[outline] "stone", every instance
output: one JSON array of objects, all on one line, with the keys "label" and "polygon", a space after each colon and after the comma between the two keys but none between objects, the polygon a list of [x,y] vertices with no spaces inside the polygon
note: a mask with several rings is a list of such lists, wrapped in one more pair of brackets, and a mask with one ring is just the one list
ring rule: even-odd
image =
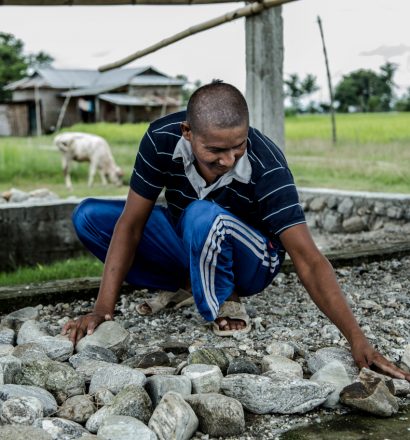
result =
[{"label": "stone", "polygon": [[367,229],[367,226],[362,217],[356,216],[352,217],[344,220],[342,224],[343,229],[348,233],[357,233],[363,231]]},{"label": "stone", "polygon": [[47,355],[44,347],[38,344],[34,343],[26,343],[28,344],[23,344],[16,346],[11,354],[16,357],[20,359],[24,362],[28,362],[32,360],[48,360],[50,359]]},{"label": "stone", "polygon": [[192,386],[192,393],[198,394],[203,393],[218,393],[220,389],[221,381],[223,377],[222,373],[219,367],[215,365],[196,364],[192,364],[187,366],[182,370],[181,375],[189,378],[191,382]]},{"label": "stone", "polygon": [[137,368],[144,369],[157,366],[170,366],[170,360],[167,354],[163,351],[156,351],[154,352],[148,353],[141,355],[137,355],[124,361],[122,364],[128,366],[132,368]]},{"label": "stone", "polygon": [[295,352],[294,347],[291,345],[285,342],[277,341],[272,341],[266,348],[267,353],[272,355],[276,355],[284,357],[291,359],[293,359]]},{"label": "stone", "polygon": [[118,363],[118,359],[116,355],[110,350],[106,348],[99,346],[88,345],[82,351],[71,356],[68,360],[72,367],[76,368],[85,361],[94,360],[117,364]]},{"label": "stone", "polygon": [[387,208],[387,212],[386,213],[387,217],[392,218],[390,219],[395,219],[397,220],[402,218],[403,214],[403,208],[395,206],[391,206]]},{"label": "stone", "polygon": [[114,364],[102,361],[96,360],[89,360],[83,359],[76,362],[77,366],[75,369],[78,374],[81,374],[84,378],[86,383],[90,382],[92,377],[96,372],[97,370],[110,367]]},{"label": "stone", "polygon": [[52,436],[43,430],[32,426],[0,426],[0,440],[24,440],[28,439],[33,440],[54,440]]},{"label": "stone", "polygon": [[6,356],[0,357],[0,385],[14,383],[16,376],[20,373],[21,369],[21,363],[20,359],[10,355]]},{"label": "stone", "polygon": [[145,423],[147,423],[152,414],[152,403],[146,391],[141,386],[129,385],[119,392],[108,405],[105,406],[100,409],[89,418],[86,424],[86,428],[92,433],[96,433],[105,419],[110,415],[120,415],[133,417]]},{"label": "stone", "polygon": [[174,367],[160,366],[153,366],[155,367],[151,367],[143,369],[135,369],[142,373],[147,377],[155,375],[176,375],[178,370]]},{"label": "stone", "polygon": [[54,337],[49,335],[42,330],[38,321],[28,320],[22,324],[17,336],[17,343],[18,345],[22,344],[33,343],[37,344],[44,348],[44,350],[49,358],[58,361],[66,361],[72,354],[74,349],[73,344],[66,336],[59,335]]},{"label": "stone", "polygon": [[348,217],[351,215],[354,208],[354,204],[353,200],[349,197],[345,197],[341,202],[336,210],[344,216],[344,218]]},{"label": "stone", "polygon": [[14,349],[13,345],[9,344],[0,344],[0,358],[2,357],[11,355]]},{"label": "stone", "polygon": [[228,355],[223,349],[215,348],[200,348],[189,354],[188,359],[188,364],[198,364],[217,365],[221,370],[223,374],[225,374],[229,365],[231,359]]},{"label": "stone", "polygon": [[32,425],[37,418],[43,417],[43,406],[40,400],[34,397],[15,397],[4,402],[1,408],[1,415],[0,419],[3,424],[20,425]]},{"label": "stone", "polygon": [[402,356],[401,361],[407,369],[407,371],[410,371],[410,344],[409,344],[404,347],[404,351]]},{"label": "stone", "polygon": [[337,360],[342,363],[349,377],[354,378],[359,374],[359,370],[355,363],[350,351],[346,349],[337,347],[326,347],[318,350],[312,355],[308,356],[307,360],[307,364],[310,371],[314,373],[324,366],[324,365],[333,361],[333,360]]},{"label": "stone", "polygon": [[410,394],[410,382],[404,379],[393,379],[392,382],[393,382],[394,392],[393,394],[396,396],[405,396],[409,394]]},{"label": "stone", "polygon": [[110,404],[114,398],[115,397],[113,393],[112,393],[108,390],[98,390],[94,395],[94,400],[97,406],[100,407]]},{"label": "stone", "polygon": [[57,403],[54,397],[51,393],[47,391],[42,388],[35,386],[29,386],[10,384],[0,386],[0,403],[12,398],[21,397],[32,397],[36,398],[41,402],[45,417],[55,413],[57,410]]},{"label": "stone", "polygon": [[316,212],[321,211],[325,208],[326,204],[326,198],[324,197],[316,197],[312,199],[309,205],[309,210],[312,211]]},{"label": "stone", "polygon": [[0,344],[4,344],[13,345],[15,340],[15,332],[13,329],[0,325]]},{"label": "stone", "polygon": [[89,345],[104,347],[114,352],[119,358],[127,352],[130,335],[128,331],[124,329],[121,325],[114,321],[106,321],[99,325],[92,335],[87,335],[78,342],[76,347],[77,352],[81,352]]},{"label": "stone", "polygon": [[222,381],[221,388],[224,394],[237,400],[249,411],[256,414],[281,413],[281,414],[304,413],[322,404],[334,389],[328,385],[320,385],[305,379],[284,377],[279,379],[274,372],[270,378],[268,372],[261,376],[246,374],[230,375],[225,377]]},{"label": "stone", "polygon": [[352,384],[344,388],[340,394],[340,401],[345,405],[382,417],[389,417],[398,412],[399,407],[397,398],[392,393],[394,390],[393,385],[391,380],[386,382],[376,374],[370,370],[363,368],[359,377],[359,381]]},{"label": "stone", "polygon": [[185,399],[190,405],[198,418],[200,431],[213,437],[218,437],[237,436],[243,433],[245,429],[245,421],[243,408],[240,402],[232,398],[216,393],[210,393],[208,394],[197,394],[185,397]]},{"label": "stone", "polygon": [[27,308],[20,309],[11,313],[2,319],[2,323],[3,325],[12,329],[18,331],[24,322],[31,320],[38,320],[39,312],[37,308],[31,307],[25,307]]},{"label": "stone", "polygon": [[286,376],[294,376],[298,377],[303,378],[303,373],[302,366],[298,363],[292,360],[282,356],[272,354],[263,357],[261,362],[262,372],[272,371],[281,375]]},{"label": "stone", "polygon": [[332,212],[330,212],[326,214],[325,213],[322,226],[325,231],[328,232],[335,233],[342,232],[342,215],[338,213]]},{"label": "stone", "polygon": [[227,370],[227,374],[236,374],[245,373],[258,375],[262,373],[261,372],[260,368],[251,361],[245,358],[239,357],[240,358],[236,358],[231,361]]},{"label": "stone", "polygon": [[25,201],[30,198],[30,194],[28,193],[15,188],[12,188],[10,191],[10,195],[9,199],[8,199],[10,203],[21,203]]},{"label": "stone", "polygon": [[34,360],[29,363],[23,363],[21,371],[16,378],[16,384],[23,385],[34,385],[45,389],[54,395],[58,403],[64,402],[67,398],[75,395],[84,394],[85,390],[85,385],[84,378],[75,371],[69,364],[53,361]]},{"label": "stone", "polygon": [[189,352],[188,347],[190,346],[186,343],[181,341],[168,340],[161,344],[161,348],[167,353],[172,353],[176,355],[188,353]]},{"label": "stone", "polygon": [[167,440],[171,439],[176,440],[187,440],[191,438],[198,428],[199,422],[197,417],[191,407],[183,398],[180,394],[173,392],[169,392],[163,396],[161,401],[155,409],[147,426],[157,435],[158,440]]},{"label": "stone", "polygon": [[341,390],[345,387],[351,384],[351,380],[348,375],[342,363],[338,361],[333,361],[325,365],[311,376],[310,380],[319,384],[324,383],[328,383],[334,386],[335,390],[329,395],[323,404],[324,407],[329,408],[334,408],[338,406],[340,395]]},{"label": "stone", "polygon": [[101,389],[106,389],[110,391],[114,394],[116,394],[126,386],[129,385],[133,385],[144,386],[146,382],[146,378],[142,373],[125,366],[113,364],[107,364],[106,366],[97,370],[93,375],[91,379],[89,391],[92,394]]},{"label": "stone", "polygon": [[70,420],[80,424],[84,424],[96,411],[95,406],[88,395],[77,395],[69,398],[65,401],[59,409],[57,415],[62,418]]},{"label": "stone", "polygon": [[87,430],[79,424],[62,418],[55,417],[49,418],[38,418],[33,424],[34,427],[40,428],[52,435],[52,438],[56,440],[73,440],[79,438],[84,434],[89,434]]},{"label": "stone", "polygon": [[147,378],[146,389],[153,403],[154,407],[156,407],[165,394],[172,391],[178,393],[182,395],[187,395],[191,394],[192,387],[191,380],[185,376],[180,376],[170,375],[168,376],[154,376]]},{"label": "stone", "polygon": [[143,423],[140,421],[132,417],[112,415],[105,418],[98,431],[98,437],[102,439],[111,440],[157,440],[156,434]]}]

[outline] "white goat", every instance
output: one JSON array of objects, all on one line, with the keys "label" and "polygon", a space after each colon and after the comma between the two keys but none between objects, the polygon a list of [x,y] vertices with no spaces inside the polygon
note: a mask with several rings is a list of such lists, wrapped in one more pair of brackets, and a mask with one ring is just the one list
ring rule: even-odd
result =
[{"label": "white goat", "polygon": [[70,171],[70,166],[72,161],[82,162],[86,161],[90,162],[89,170],[88,187],[92,186],[96,171],[98,170],[103,184],[107,184],[107,178],[112,183],[120,186],[122,183],[123,172],[116,164],[109,146],[105,139],[99,136],[85,133],[79,133],[71,132],[58,135],[54,138],[54,143],[62,154],[62,164],[65,180],[66,187],[71,190],[72,186]]}]

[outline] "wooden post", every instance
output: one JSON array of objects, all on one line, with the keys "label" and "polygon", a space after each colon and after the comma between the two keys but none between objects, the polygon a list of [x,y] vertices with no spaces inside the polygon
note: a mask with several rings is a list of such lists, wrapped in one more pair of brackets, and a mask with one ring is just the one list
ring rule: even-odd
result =
[{"label": "wooden post", "polygon": [[38,85],[35,85],[34,91],[35,99],[35,104],[36,124],[36,132],[37,136],[41,136],[42,132],[41,110],[41,107],[39,89]]},{"label": "wooden post", "polygon": [[285,146],[284,135],[284,109],[283,78],[283,31],[282,6],[268,9],[257,15],[246,18],[245,28],[246,34],[246,97],[249,105],[251,126],[255,127],[274,141],[283,151]]},{"label": "wooden post", "polygon": [[321,20],[319,15],[317,19],[320,31],[322,42],[326,68],[328,84],[330,99],[330,108],[332,127],[332,139],[334,145],[337,141],[336,129],[336,125],[334,105],[334,97],[329,66],[326,47],[325,43],[323,30]]},{"label": "wooden post", "polygon": [[70,92],[68,92],[68,94],[66,96],[63,104],[59,114],[55,130],[55,132],[58,132],[61,128],[64,118],[66,112],[71,96]]}]

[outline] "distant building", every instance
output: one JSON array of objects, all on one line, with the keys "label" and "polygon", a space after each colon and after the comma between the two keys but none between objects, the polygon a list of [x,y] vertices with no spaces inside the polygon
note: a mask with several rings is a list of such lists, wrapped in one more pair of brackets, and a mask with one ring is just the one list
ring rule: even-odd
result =
[{"label": "distant building", "polygon": [[0,135],[9,135],[24,136],[38,132],[49,133],[61,126],[69,126],[79,122],[97,122],[101,121],[122,123],[131,122],[151,121],[163,115],[179,110],[182,102],[182,88],[186,81],[171,77],[152,67],[142,67],[138,68],[116,69],[105,72],[90,70],[74,70],[47,68],[37,70],[31,75],[6,86],[5,89],[12,91],[12,101],[0,104]]}]

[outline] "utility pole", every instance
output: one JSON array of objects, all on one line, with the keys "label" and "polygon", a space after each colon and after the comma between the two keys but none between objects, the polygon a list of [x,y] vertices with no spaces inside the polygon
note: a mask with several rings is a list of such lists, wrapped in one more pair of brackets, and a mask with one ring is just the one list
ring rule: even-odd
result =
[{"label": "utility pole", "polygon": [[327,74],[328,85],[330,98],[330,107],[332,126],[332,139],[334,145],[337,141],[336,128],[335,111],[334,106],[333,91],[330,72],[326,48],[323,31],[322,24],[320,16],[318,16],[317,21],[319,26],[321,38],[322,39],[323,49]]}]

